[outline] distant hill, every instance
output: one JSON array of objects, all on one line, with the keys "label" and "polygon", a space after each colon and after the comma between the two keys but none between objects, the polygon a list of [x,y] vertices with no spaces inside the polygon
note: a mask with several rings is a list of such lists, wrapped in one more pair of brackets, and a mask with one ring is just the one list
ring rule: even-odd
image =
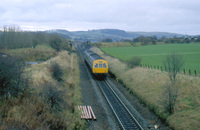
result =
[{"label": "distant hill", "polygon": [[69,38],[74,41],[81,42],[89,41],[94,42],[98,42],[102,40],[103,39],[110,38],[114,41],[120,41],[122,39],[132,39],[141,36],[146,36],[144,37],[151,36],[156,36],[158,38],[164,37],[168,38],[176,36],[177,37],[183,37],[181,36],[187,37],[187,35],[178,34],[176,33],[158,32],[128,32],[123,30],[115,29],[100,29],[98,30],[79,31],[75,31],[59,30],[49,30],[48,32],[54,33],[58,33],[61,34],[66,37]]}]

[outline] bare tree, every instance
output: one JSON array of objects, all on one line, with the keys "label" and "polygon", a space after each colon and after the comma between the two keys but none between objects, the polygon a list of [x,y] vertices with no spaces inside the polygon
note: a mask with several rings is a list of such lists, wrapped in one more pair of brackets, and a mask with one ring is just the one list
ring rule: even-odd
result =
[{"label": "bare tree", "polygon": [[168,70],[168,74],[170,81],[170,82],[165,85],[165,88],[162,95],[163,96],[162,101],[164,109],[171,114],[174,113],[174,108],[178,95],[178,89],[176,83],[176,78],[177,74],[180,70],[183,65],[183,63],[182,56],[179,55],[175,53],[173,53],[169,55],[165,58],[164,63],[165,68]]},{"label": "bare tree", "polygon": [[175,106],[178,95],[178,87],[171,83],[167,83],[165,86],[165,87],[162,94],[161,102],[163,107],[165,111],[166,112],[170,114],[173,114],[174,112],[174,106]]},{"label": "bare tree", "polygon": [[182,56],[175,53],[171,53],[173,54],[168,55],[164,61],[164,65],[167,70],[168,70],[168,74],[171,82],[175,83],[177,73],[178,73],[183,65],[183,61]]}]

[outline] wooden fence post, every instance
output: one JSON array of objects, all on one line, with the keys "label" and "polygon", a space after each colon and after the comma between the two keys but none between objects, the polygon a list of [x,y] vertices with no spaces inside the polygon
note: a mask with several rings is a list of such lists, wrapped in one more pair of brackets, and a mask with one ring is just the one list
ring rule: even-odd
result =
[{"label": "wooden fence post", "polygon": [[195,76],[197,76],[197,74],[196,70],[194,70]]}]

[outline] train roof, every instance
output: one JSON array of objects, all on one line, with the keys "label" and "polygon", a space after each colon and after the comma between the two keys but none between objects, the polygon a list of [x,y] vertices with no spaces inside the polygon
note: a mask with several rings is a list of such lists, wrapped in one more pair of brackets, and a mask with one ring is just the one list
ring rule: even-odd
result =
[{"label": "train roof", "polygon": [[88,51],[85,51],[91,58],[93,61],[96,60],[101,59],[105,60],[103,58],[92,51],[90,50],[86,50]]}]

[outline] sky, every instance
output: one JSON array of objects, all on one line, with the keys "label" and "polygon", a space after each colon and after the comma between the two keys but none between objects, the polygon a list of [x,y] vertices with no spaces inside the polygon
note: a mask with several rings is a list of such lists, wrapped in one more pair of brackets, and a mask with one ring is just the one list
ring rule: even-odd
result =
[{"label": "sky", "polygon": [[118,29],[135,32],[137,31],[154,32],[168,32],[184,34],[195,35],[200,35],[200,0],[0,0],[0,26],[1,28],[6,25],[8,26],[15,25],[19,27],[24,30],[38,30],[65,29],[71,31],[84,31],[96,29]]}]

